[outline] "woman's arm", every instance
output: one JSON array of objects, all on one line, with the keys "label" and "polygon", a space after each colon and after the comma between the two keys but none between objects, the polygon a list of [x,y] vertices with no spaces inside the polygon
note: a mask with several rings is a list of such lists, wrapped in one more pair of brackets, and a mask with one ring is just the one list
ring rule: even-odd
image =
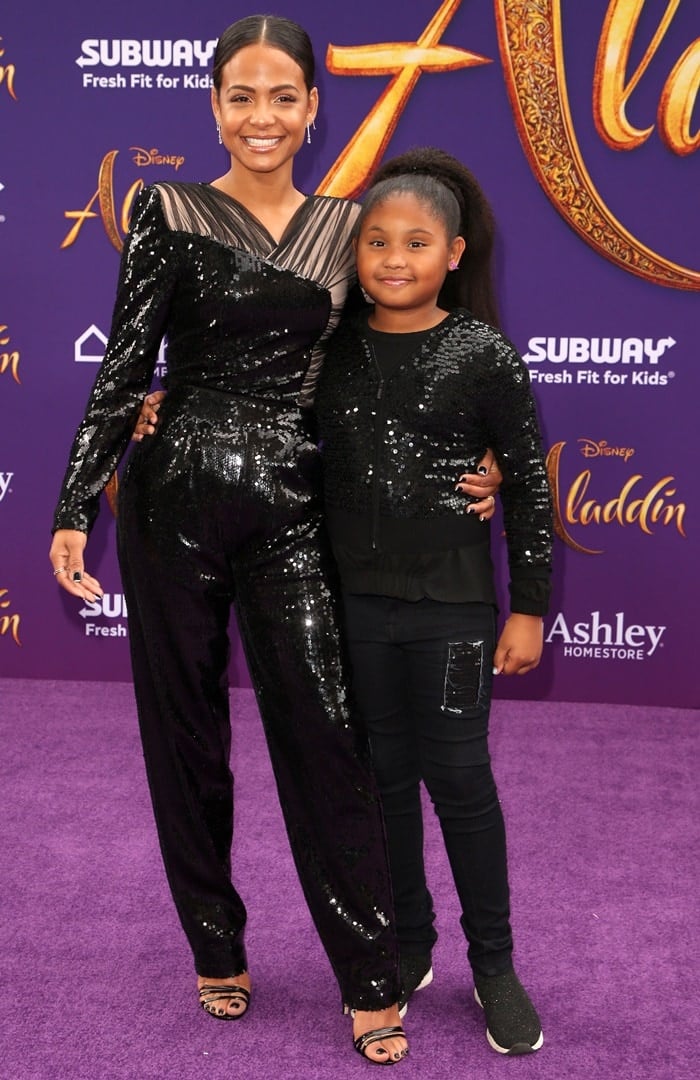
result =
[{"label": "woman's arm", "polygon": [[147,187],[136,201],[121,261],[115,306],[107,348],[72,448],[54,519],[53,529],[77,530],[88,535],[97,515],[100,496],[128,445],[141,402],[151,383],[177,272],[172,236],[163,216],[158,190]]},{"label": "woman's arm", "polygon": [[456,485],[456,489],[469,496],[478,500],[474,502],[468,502],[465,508],[465,512],[478,514],[482,521],[489,520],[495,512],[496,504],[496,497],[503,481],[503,477],[492,450],[488,449],[478,466],[475,474],[466,473],[459,477],[459,481]]},{"label": "woman's arm", "polygon": [[87,534],[78,530],[60,529],[54,533],[49,555],[55,579],[63,588],[74,596],[90,601],[104,594],[100,582],[85,571],[84,562],[84,555],[87,539]]}]

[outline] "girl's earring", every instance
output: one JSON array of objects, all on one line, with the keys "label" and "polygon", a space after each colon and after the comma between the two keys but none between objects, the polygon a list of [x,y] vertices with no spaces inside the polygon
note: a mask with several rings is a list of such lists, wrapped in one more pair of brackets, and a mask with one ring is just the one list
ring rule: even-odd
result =
[{"label": "girl's earring", "polygon": [[309,124],[308,121],[306,126],[307,138],[307,144],[311,144],[311,126],[315,132],[316,128],[315,122],[313,119]]},{"label": "girl's earring", "polygon": [[448,270],[453,271],[457,269],[459,265],[458,261],[451,259],[448,265]]},{"label": "girl's earring", "polygon": [[221,132],[221,125],[219,121],[217,121],[216,124],[217,134],[218,138],[218,142],[221,146],[223,143]]}]

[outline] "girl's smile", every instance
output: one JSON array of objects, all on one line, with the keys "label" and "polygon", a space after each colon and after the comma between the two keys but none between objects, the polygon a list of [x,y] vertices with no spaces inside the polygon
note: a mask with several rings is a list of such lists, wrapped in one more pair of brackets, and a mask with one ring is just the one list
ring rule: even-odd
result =
[{"label": "girl's smile", "polygon": [[461,237],[449,238],[444,223],[435,215],[430,206],[411,193],[394,193],[369,211],[363,219],[356,245],[357,266],[360,283],[376,304],[372,323],[378,327],[382,324],[404,331],[427,328],[438,322],[443,314],[438,307],[437,299],[452,260],[458,261],[464,249],[464,241]]}]

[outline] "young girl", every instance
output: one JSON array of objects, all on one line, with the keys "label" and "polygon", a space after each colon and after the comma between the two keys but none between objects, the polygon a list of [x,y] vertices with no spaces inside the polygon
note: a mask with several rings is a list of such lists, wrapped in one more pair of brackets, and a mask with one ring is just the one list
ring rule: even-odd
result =
[{"label": "young girl", "polygon": [[[323,451],[326,518],[341,576],[356,703],[368,729],[385,815],[403,975],[403,1001],[432,978],[431,950],[436,938],[432,901],[425,881],[420,781],[424,781],[438,815],[461,907],[477,1002],[484,1008],[489,1045],[504,1055],[536,1051],[544,1042],[539,1017],[513,969],[504,823],[490,764],[487,735],[493,674],[523,674],[538,665],[543,643],[542,618],[548,601],[552,529],[550,495],[528,371],[513,347],[497,329],[490,275],[493,219],[474,177],[456,160],[440,151],[419,149],[388,162],[375,176],[354,230],[359,280],[375,306],[342,324],[331,340],[317,391],[316,408]],[[488,523],[477,514],[464,514],[461,496],[447,480],[475,467],[487,447],[492,447],[504,477],[502,492],[510,571],[510,614],[498,639]]]}]

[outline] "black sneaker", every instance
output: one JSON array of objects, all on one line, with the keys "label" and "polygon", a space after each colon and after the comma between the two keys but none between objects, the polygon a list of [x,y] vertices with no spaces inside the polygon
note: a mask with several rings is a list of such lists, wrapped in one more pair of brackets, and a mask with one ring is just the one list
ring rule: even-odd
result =
[{"label": "black sneaker", "polygon": [[515,1055],[531,1053],[540,1049],[544,1041],[539,1017],[528,995],[514,971],[494,976],[475,975],[475,1000],[483,1008],[487,1026],[486,1036],[490,1046],[500,1054]]},{"label": "black sneaker", "polygon": [[429,985],[433,979],[433,973],[431,963],[431,953],[426,953],[400,955],[400,967],[401,989],[399,1000],[399,1011],[401,1019],[405,1016],[409,1000],[413,993]]}]

